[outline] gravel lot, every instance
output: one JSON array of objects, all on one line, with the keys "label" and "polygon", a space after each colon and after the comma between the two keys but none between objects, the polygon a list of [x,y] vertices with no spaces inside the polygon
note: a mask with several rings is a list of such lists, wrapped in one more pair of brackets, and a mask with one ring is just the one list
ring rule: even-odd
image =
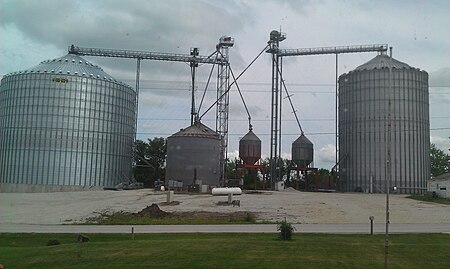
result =
[{"label": "gravel lot", "polygon": [[[162,210],[170,212],[185,212],[198,211],[221,212],[249,211],[255,213],[258,220],[279,221],[286,217],[290,222],[297,223],[343,224],[348,223],[367,223],[370,215],[375,216],[375,223],[385,223],[385,212],[386,196],[381,194],[339,193],[308,193],[291,190],[286,190],[281,192],[264,192],[234,196],[241,203],[240,207],[217,205],[221,201],[228,201],[226,196],[175,194],[174,201],[180,201],[180,205],[160,206]],[[166,201],[166,194],[147,189],[122,191],[95,191],[48,193],[0,193],[0,224],[65,224],[77,222],[81,222],[88,217],[96,216],[102,212],[113,212],[120,211],[137,212],[154,203],[162,203]],[[390,195],[390,202],[391,213],[390,217],[391,223],[408,223],[412,224],[425,223],[450,223],[450,206],[412,200],[403,195]]]}]

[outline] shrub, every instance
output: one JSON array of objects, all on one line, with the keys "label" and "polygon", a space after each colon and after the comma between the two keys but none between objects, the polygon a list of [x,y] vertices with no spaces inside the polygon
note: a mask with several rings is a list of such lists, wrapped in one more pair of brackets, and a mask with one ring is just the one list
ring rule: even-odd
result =
[{"label": "shrub", "polygon": [[295,226],[294,228],[291,223],[289,223],[285,220],[283,221],[277,225],[277,231],[279,231],[279,238],[282,240],[291,240],[292,238],[293,231],[295,230]]},{"label": "shrub", "polygon": [[256,223],[256,218],[254,214],[250,212],[248,212],[247,211],[245,220],[248,222],[252,223]]}]

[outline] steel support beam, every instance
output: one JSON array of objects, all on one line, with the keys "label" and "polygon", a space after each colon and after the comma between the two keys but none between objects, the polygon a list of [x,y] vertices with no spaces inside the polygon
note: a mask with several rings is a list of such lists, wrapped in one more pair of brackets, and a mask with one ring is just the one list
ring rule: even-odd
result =
[{"label": "steel support beam", "polygon": [[169,53],[153,52],[141,51],[123,50],[113,49],[91,48],[87,48],[71,45],[68,49],[68,53],[84,56],[114,57],[117,58],[132,58],[144,60],[157,60],[162,61],[181,62],[185,62],[192,63],[190,62],[209,64],[220,63],[226,59],[216,59],[216,57],[206,56],[196,56],[189,54],[179,54]]},{"label": "steel support beam", "polygon": [[280,74],[279,70],[281,70],[281,58],[278,54],[279,50],[279,43],[285,39],[285,35],[282,33],[274,30],[270,33],[269,48],[266,52],[271,53],[272,55],[272,85],[271,108],[271,125],[270,148],[270,165],[269,163],[270,180],[272,189],[275,189],[275,182],[280,180],[279,158],[281,146],[280,144],[281,138],[279,140],[281,133],[279,133],[280,129],[281,110],[280,109],[281,98],[280,91]]},{"label": "steel support beam", "polygon": [[332,54],[349,53],[372,52],[385,52],[389,49],[387,44],[377,44],[373,45],[359,45],[345,46],[325,47],[311,48],[289,49],[278,49],[278,55],[282,57],[287,56],[298,56],[315,55]]}]

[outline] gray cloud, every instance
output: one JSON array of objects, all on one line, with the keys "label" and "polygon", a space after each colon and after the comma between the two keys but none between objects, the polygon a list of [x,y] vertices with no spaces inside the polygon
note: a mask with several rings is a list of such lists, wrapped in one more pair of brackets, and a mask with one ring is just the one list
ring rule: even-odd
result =
[{"label": "gray cloud", "polygon": [[[13,25],[28,38],[36,42],[65,49],[68,45],[73,44],[86,47],[112,48],[150,51],[170,52],[188,54],[191,47],[199,47],[202,55],[207,55],[214,51],[219,37],[225,34],[231,35],[241,28],[245,18],[238,13],[201,1],[140,1],[136,0],[128,1],[57,1],[45,0],[43,1],[7,1],[3,4],[5,11],[1,24],[3,28]],[[108,70],[116,77],[132,78],[135,65],[133,60],[113,61],[106,59],[91,59]],[[179,63],[152,63],[152,68],[149,74],[155,75],[170,74],[186,74],[186,67]]]},{"label": "gray cloud", "polygon": [[440,68],[439,70],[429,73],[429,82],[430,86],[436,86],[440,87],[444,86],[446,87],[450,87],[450,67],[445,67],[447,68]]}]

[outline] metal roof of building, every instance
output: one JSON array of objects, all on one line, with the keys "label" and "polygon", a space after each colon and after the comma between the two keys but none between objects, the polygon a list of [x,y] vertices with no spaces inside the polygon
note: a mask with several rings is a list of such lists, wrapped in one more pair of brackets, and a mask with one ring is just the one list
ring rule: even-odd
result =
[{"label": "metal roof of building", "polygon": [[205,138],[220,139],[220,135],[205,125],[200,122],[195,122],[194,124],[184,129],[182,129],[178,132],[172,135],[171,137],[198,137]]},{"label": "metal roof of building", "polygon": [[[391,65],[391,61],[389,56],[385,54],[380,54],[382,55],[378,55],[374,58],[366,63],[363,64],[357,67],[354,71],[371,70],[376,69],[389,68]],[[414,68],[405,63],[399,61],[393,58],[392,59],[392,68],[399,69],[411,69]]]}]

